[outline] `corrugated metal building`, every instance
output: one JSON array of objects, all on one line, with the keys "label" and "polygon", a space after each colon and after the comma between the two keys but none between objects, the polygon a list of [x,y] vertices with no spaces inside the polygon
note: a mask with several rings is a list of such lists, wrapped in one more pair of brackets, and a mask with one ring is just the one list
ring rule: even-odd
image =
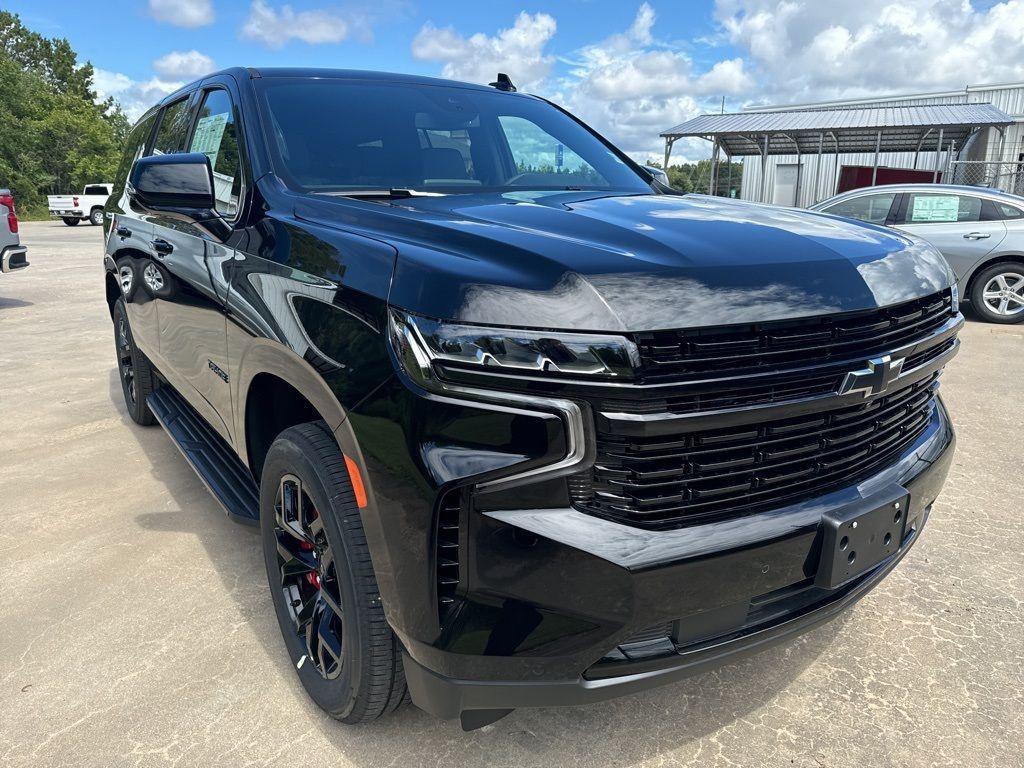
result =
[{"label": "corrugated metal building", "polygon": [[[918,134],[919,152],[914,145],[901,151],[879,152],[877,160],[879,167],[930,170],[938,168],[946,182],[980,184],[1020,192],[1024,184],[1024,83],[970,86],[962,90],[781,106],[755,107],[738,114],[708,117],[757,118],[759,122],[769,126],[772,114],[785,113],[791,123],[799,125],[800,118],[812,116],[794,113],[819,113],[833,111],[838,119],[855,120],[853,113],[885,115],[887,120],[876,125],[893,126],[903,119],[921,119],[919,115],[942,112],[919,108],[939,105],[990,104],[1013,122],[1008,125],[981,128],[968,134],[960,133],[961,145],[949,140],[950,132],[946,133],[941,152],[936,152],[938,131]],[[835,193],[840,168],[847,166],[873,166],[876,160],[874,151],[845,151],[840,144],[838,155],[827,138],[821,156],[801,146],[801,154],[780,154],[784,149],[774,146],[766,153],[744,152],[741,198],[785,205],[810,205]],[[684,126],[698,127],[696,118],[663,134],[668,142]],[[702,131],[692,130],[685,135],[696,135]],[[886,145],[898,146],[887,138]],[[867,149],[862,141],[857,149]],[[735,156],[727,145],[724,150]]]}]

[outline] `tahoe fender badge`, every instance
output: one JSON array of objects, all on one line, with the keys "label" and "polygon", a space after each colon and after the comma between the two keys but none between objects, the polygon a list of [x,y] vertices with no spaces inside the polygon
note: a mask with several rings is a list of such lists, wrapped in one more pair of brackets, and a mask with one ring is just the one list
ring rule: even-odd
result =
[{"label": "tahoe fender badge", "polygon": [[211,370],[226,383],[229,382],[229,375],[218,366],[211,360],[208,360],[208,365]]}]

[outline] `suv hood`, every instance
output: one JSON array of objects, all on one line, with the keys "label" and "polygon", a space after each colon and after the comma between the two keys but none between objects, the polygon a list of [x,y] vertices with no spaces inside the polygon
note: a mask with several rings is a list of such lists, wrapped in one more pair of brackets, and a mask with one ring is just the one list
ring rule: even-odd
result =
[{"label": "suv hood", "polygon": [[427,316],[470,323],[542,328],[601,331],[639,331],[743,323],[861,310],[902,302],[949,287],[949,270],[942,256],[929,245],[889,230],[826,215],[698,195],[612,195],[589,192],[465,195],[397,200],[384,203],[344,200],[363,209],[357,217],[344,217],[365,232],[394,245],[398,253],[389,301],[396,307]]}]

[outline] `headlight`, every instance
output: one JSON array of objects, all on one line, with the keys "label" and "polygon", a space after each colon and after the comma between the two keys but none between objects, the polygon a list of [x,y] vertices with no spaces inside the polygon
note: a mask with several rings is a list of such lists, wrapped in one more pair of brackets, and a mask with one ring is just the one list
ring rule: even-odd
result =
[{"label": "headlight", "polygon": [[406,369],[419,379],[434,379],[435,368],[518,375],[524,374],[564,379],[619,380],[632,378],[639,363],[639,353],[634,343],[623,336],[494,328],[443,322],[392,310],[390,314],[392,342]]},{"label": "headlight", "polygon": [[959,309],[959,293],[957,280],[955,274],[950,277],[952,281],[951,288],[951,308],[954,315],[958,313]]}]

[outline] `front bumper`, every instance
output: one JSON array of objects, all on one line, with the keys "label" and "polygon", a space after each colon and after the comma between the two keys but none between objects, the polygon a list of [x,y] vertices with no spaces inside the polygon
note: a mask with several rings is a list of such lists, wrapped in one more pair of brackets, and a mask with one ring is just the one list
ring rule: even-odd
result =
[{"label": "front bumper", "polygon": [[27,250],[25,246],[9,246],[3,249],[0,253],[0,273],[7,273],[28,267],[29,263],[26,258]]},{"label": "front bumper", "polygon": [[[457,616],[435,641],[425,643],[400,631],[410,694],[418,707],[446,719],[461,717],[465,727],[475,727],[517,707],[581,705],[635,692],[680,679],[781,642],[830,619],[871,590],[895,567],[919,536],[951,463],[955,439],[945,408],[939,403],[927,431],[890,467],[857,485],[791,508],[673,531],[646,531],[589,516],[570,508],[483,512],[470,517],[468,577],[471,591]],[[813,586],[821,548],[821,516],[848,508],[863,508],[908,494],[907,530],[898,551],[866,573],[832,591]],[[673,627],[671,642],[628,643],[639,632],[660,623]]]}]

